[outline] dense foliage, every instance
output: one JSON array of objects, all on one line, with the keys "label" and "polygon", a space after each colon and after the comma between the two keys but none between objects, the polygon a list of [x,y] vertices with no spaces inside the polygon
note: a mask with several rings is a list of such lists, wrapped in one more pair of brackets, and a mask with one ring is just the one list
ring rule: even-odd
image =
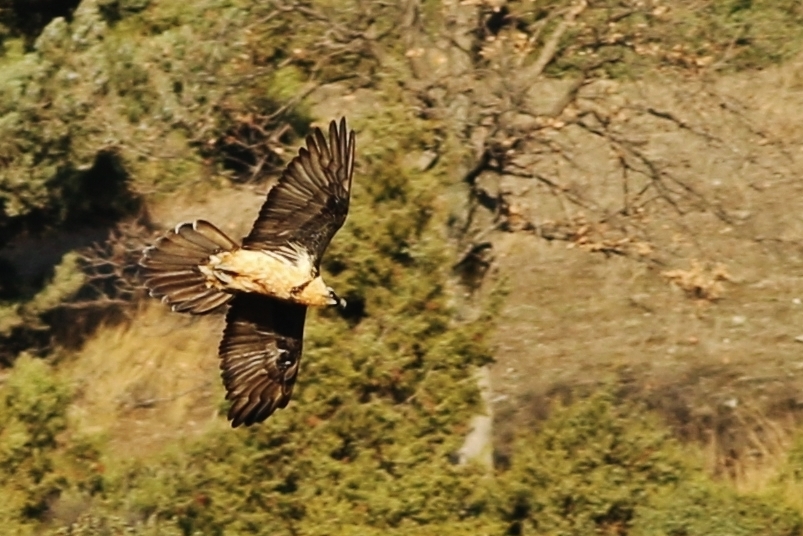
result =
[{"label": "dense foliage", "polygon": [[[279,414],[266,426],[242,433],[220,430],[147,459],[114,462],[112,470],[104,470],[97,449],[86,442],[56,437],[65,427],[65,402],[69,394],[41,361],[21,360],[4,392],[4,418],[10,418],[2,436],[2,491],[5,497],[3,526],[33,530],[50,506],[50,524],[58,534],[130,533],[135,534],[541,534],[568,535],[605,534],[658,535],[759,534],[789,536],[803,534],[803,517],[772,497],[742,496],[706,478],[691,449],[681,448],[664,427],[635,408],[602,394],[556,410],[537,433],[525,433],[515,441],[511,467],[490,475],[484,467],[454,465],[455,434],[439,433],[437,411],[375,395],[370,401],[309,399],[310,389],[302,390],[302,402]],[[332,380],[316,365],[307,369],[313,385]],[[339,359],[317,353],[309,361],[331,366]],[[456,426],[459,419],[440,419],[439,426]]]},{"label": "dense foliage", "polygon": [[798,512],[768,498],[742,497],[723,486],[714,484],[706,478],[693,450],[684,448],[671,438],[668,431],[636,408],[616,403],[611,397],[603,394],[556,411],[539,433],[517,443],[510,470],[502,476],[502,506],[505,518],[511,522],[511,534],[596,534],[667,535],[752,534],[795,535],[803,532],[803,519]]},{"label": "dense foliage", "polygon": [[0,392],[0,487],[3,499],[0,509],[0,518],[6,530],[33,531],[37,523],[45,519],[54,502],[64,493],[88,494],[97,491],[100,482],[97,463],[99,452],[88,442],[76,440],[66,443],[59,438],[67,429],[66,409],[72,395],[69,387],[55,376],[48,365],[40,360],[23,355],[15,364],[14,371]]},{"label": "dense foliage", "polygon": [[[352,213],[326,256],[326,279],[351,303],[343,315],[328,311],[313,314],[307,329],[302,375],[290,406],[261,426],[246,430],[215,429],[154,454],[131,460],[118,459],[101,436],[85,438],[71,428],[67,410],[76,393],[50,362],[21,356],[0,388],[0,524],[6,532],[77,534],[461,534],[800,535],[803,531],[801,516],[773,497],[742,496],[706,477],[692,448],[681,449],[662,425],[639,409],[602,394],[556,410],[539,430],[523,433],[513,444],[510,467],[492,468],[455,462],[471,416],[483,410],[473,372],[491,359],[484,340],[493,316],[489,312],[468,323],[457,314],[450,270],[454,257],[444,231],[449,210],[440,194],[455,182],[454,171],[468,149],[448,146],[439,120],[421,112],[418,102],[402,93],[404,40],[397,30],[405,9],[392,3],[336,2],[259,3],[242,0],[205,0],[197,2],[84,0],[68,20],[56,18],[36,37],[4,29],[0,73],[0,246],[21,232],[87,223],[111,223],[172,192],[193,190],[205,194],[234,182],[258,179],[282,161],[282,148],[305,134],[313,113],[302,98],[311,82],[346,81],[348,89],[371,87],[373,100],[351,122],[359,133],[359,158]],[[39,313],[70,297],[84,281],[69,253],[54,272],[53,286],[17,298],[0,310],[0,335],[34,322]],[[520,3],[512,3],[512,16],[532,25],[540,21],[539,9],[519,16]],[[710,10],[724,21],[734,20],[750,9]],[[422,165],[419,157],[441,144],[442,154]],[[436,25],[439,6],[424,2],[433,19],[422,23]],[[556,73],[576,67],[565,58],[555,63]],[[589,25],[608,7],[591,6]],[[717,46],[734,35],[716,30]],[[788,463],[800,465],[798,453]]]},{"label": "dense foliage", "polygon": [[[758,68],[793,57],[800,49],[803,38],[800,31],[803,14],[800,4],[793,1],[755,0],[725,0],[701,4],[693,1],[647,2],[636,0],[610,0],[581,3],[568,0],[556,0],[543,2],[511,1],[490,15],[484,31],[520,42],[519,47],[531,47],[533,41],[543,45],[549,40],[550,30],[562,23],[560,17],[555,17],[556,7],[577,10],[577,22],[568,29],[558,45],[559,49],[547,71],[554,75],[574,74],[589,69],[602,69],[611,77],[639,77],[656,68],[670,69],[736,71]],[[490,45],[485,51],[488,56],[494,56]]]}]

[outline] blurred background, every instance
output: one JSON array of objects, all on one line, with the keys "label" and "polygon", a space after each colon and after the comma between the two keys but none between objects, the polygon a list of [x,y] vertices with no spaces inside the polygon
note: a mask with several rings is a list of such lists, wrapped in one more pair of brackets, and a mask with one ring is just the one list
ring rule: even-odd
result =
[{"label": "blurred background", "polygon": [[[0,0],[0,524],[5,534],[537,535],[798,535],[803,534],[803,69],[803,6],[797,1],[761,0],[195,0]],[[143,293],[136,265],[142,248],[179,222],[203,217],[235,237],[246,235],[269,188],[311,129],[345,115],[357,133],[357,163],[350,216],[325,256],[324,276],[350,306],[344,311],[321,310],[309,314],[300,376],[290,405],[257,427],[230,430],[216,358],[223,313],[198,318],[176,314]]]}]

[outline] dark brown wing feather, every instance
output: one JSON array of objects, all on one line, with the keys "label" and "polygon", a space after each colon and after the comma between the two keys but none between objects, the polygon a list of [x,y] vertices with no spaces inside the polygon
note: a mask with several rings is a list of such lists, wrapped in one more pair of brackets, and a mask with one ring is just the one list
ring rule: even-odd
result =
[{"label": "dark brown wing feather", "polygon": [[344,117],[338,126],[334,120],[330,123],[328,143],[320,129],[316,127],[306,140],[307,148],[301,148],[298,155],[290,162],[277,183],[270,191],[251,232],[243,241],[243,247],[251,249],[265,249],[281,253],[286,251],[290,259],[295,258],[292,249],[286,247],[288,243],[295,243],[304,247],[315,261],[316,267],[334,235],[343,224],[347,216],[354,165],[355,135],[353,131],[348,131]]},{"label": "dark brown wing feather", "polygon": [[226,319],[227,323],[219,350],[221,361],[221,373],[227,393],[226,398],[232,402],[228,415],[233,427],[247,426],[264,421],[278,408],[284,408],[289,402],[298,371],[301,354],[306,307],[256,294],[238,294],[233,299]]}]

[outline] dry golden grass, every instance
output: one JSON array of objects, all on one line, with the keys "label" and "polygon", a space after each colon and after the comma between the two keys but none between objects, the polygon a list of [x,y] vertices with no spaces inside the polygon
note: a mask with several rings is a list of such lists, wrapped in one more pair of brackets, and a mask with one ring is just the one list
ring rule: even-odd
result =
[{"label": "dry golden grass", "polygon": [[222,392],[219,382],[217,351],[223,320],[222,314],[209,317],[192,317],[171,312],[167,307],[154,301],[145,304],[129,324],[99,330],[85,345],[79,354],[60,365],[61,373],[75,384],[77,395],[70,411],[73,429],[86,434],[107,434],[117,454],[141,455],[151,452],[175,439],[205,430],[210,426],[225,426],[223,419],[217,418]]},{"label": "dry golden grass", "polygon": [[[709,471],[745,491],[764,490],[778,473],[790,440],[803,416],[803,366],[800,343],[803,323],[803,259],[799,245],[803,239],[803,183],[797,179],[803,169],[798,140],[801,126],[794,111],[803,103],[799,80],[803,79],[803,58],[783,67],[719,78],[710,88],[705,81],[664,84],[647,81],[631,84],[588,86],[581,95],[609,104],[610,117],[645,103],[682,118],[684,126],[655,117],[624,121],[621,127],[635,146],[667,172],[659,181],[676,180],[700,195],[696,200],[672,193],[681,204],[655,198],[620,217],[624,198],[616,154],[597,137],[570,127],[556,132],[550,142],[567,147],[583,146],[571,154],[571,166],[547,152],[523,162],[565,188],[556,192],[533,183],[531,178],[505,177],[499,181],[511,207],[532,207],[525,213],[548,243],[526,232],[489,235],[495,259],[491,272],[509,289],[493,337],[496,361],[491,370],[495,414],[509,416],[494,423],[498,437],[545,417],[550,399],[580,397],[601,385],[612,385],[624,397],[638,400],[659,413],[683,440],[698,444],[707,452]],[[566,192],[594,201],[575,207]],[[632,175],[628,187],[639,183]],[[654,178],[643,187],[657,186]]]},{"label": "dry golden grass", "polygon": [[690,271],[690,285],[707,289],[702,308],[684,292],[675,292],[658,270],[629,259],[593,256],[583,251],[537,241],[525,233],[501,236],[495,247],[498,274],[511,290],[503,306],[494,336],[496,361],[491,372],[496,414],[509,416],[495,423],[497,437],[505,437],[507,427],[517,428],[545,417],[549,399],[581,396],[601,385],[614,384],[625,397],[638,400],[661,413],[680,437],[705,448],[710,473],[733,482],[737,490],[763,491],[776,475],[795,425],[803,382],[800,365],[800,342],[795,342],[803,312],[797,297],[803,295],[803,283],[798,277],[780,276],[771,262],[752,251],[748,258],[743,248],[739,275],[744,274],[747,262],[766,267],[759,284],[740,282],[730,285],[721,300],[710,301],[719,274],[712,269]]}]

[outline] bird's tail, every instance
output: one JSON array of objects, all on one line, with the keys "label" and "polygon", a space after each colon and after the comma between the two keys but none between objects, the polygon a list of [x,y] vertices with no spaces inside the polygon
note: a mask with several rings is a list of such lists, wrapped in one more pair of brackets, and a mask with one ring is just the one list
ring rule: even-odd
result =
[{"label": "bird's tail", "polygon": [[200,268],[209,262],[210,256],[235,249],[238,245],[211,223],[200,219],[190,223],[182,223],[156,241],[154,245],[144,250],[140,265],[144,269],[145,285],[149,290],[151,296],[159,298],[175,311],[196,314],[205,314],[221,306],[231,300],[233,295],[216,288]]}]

